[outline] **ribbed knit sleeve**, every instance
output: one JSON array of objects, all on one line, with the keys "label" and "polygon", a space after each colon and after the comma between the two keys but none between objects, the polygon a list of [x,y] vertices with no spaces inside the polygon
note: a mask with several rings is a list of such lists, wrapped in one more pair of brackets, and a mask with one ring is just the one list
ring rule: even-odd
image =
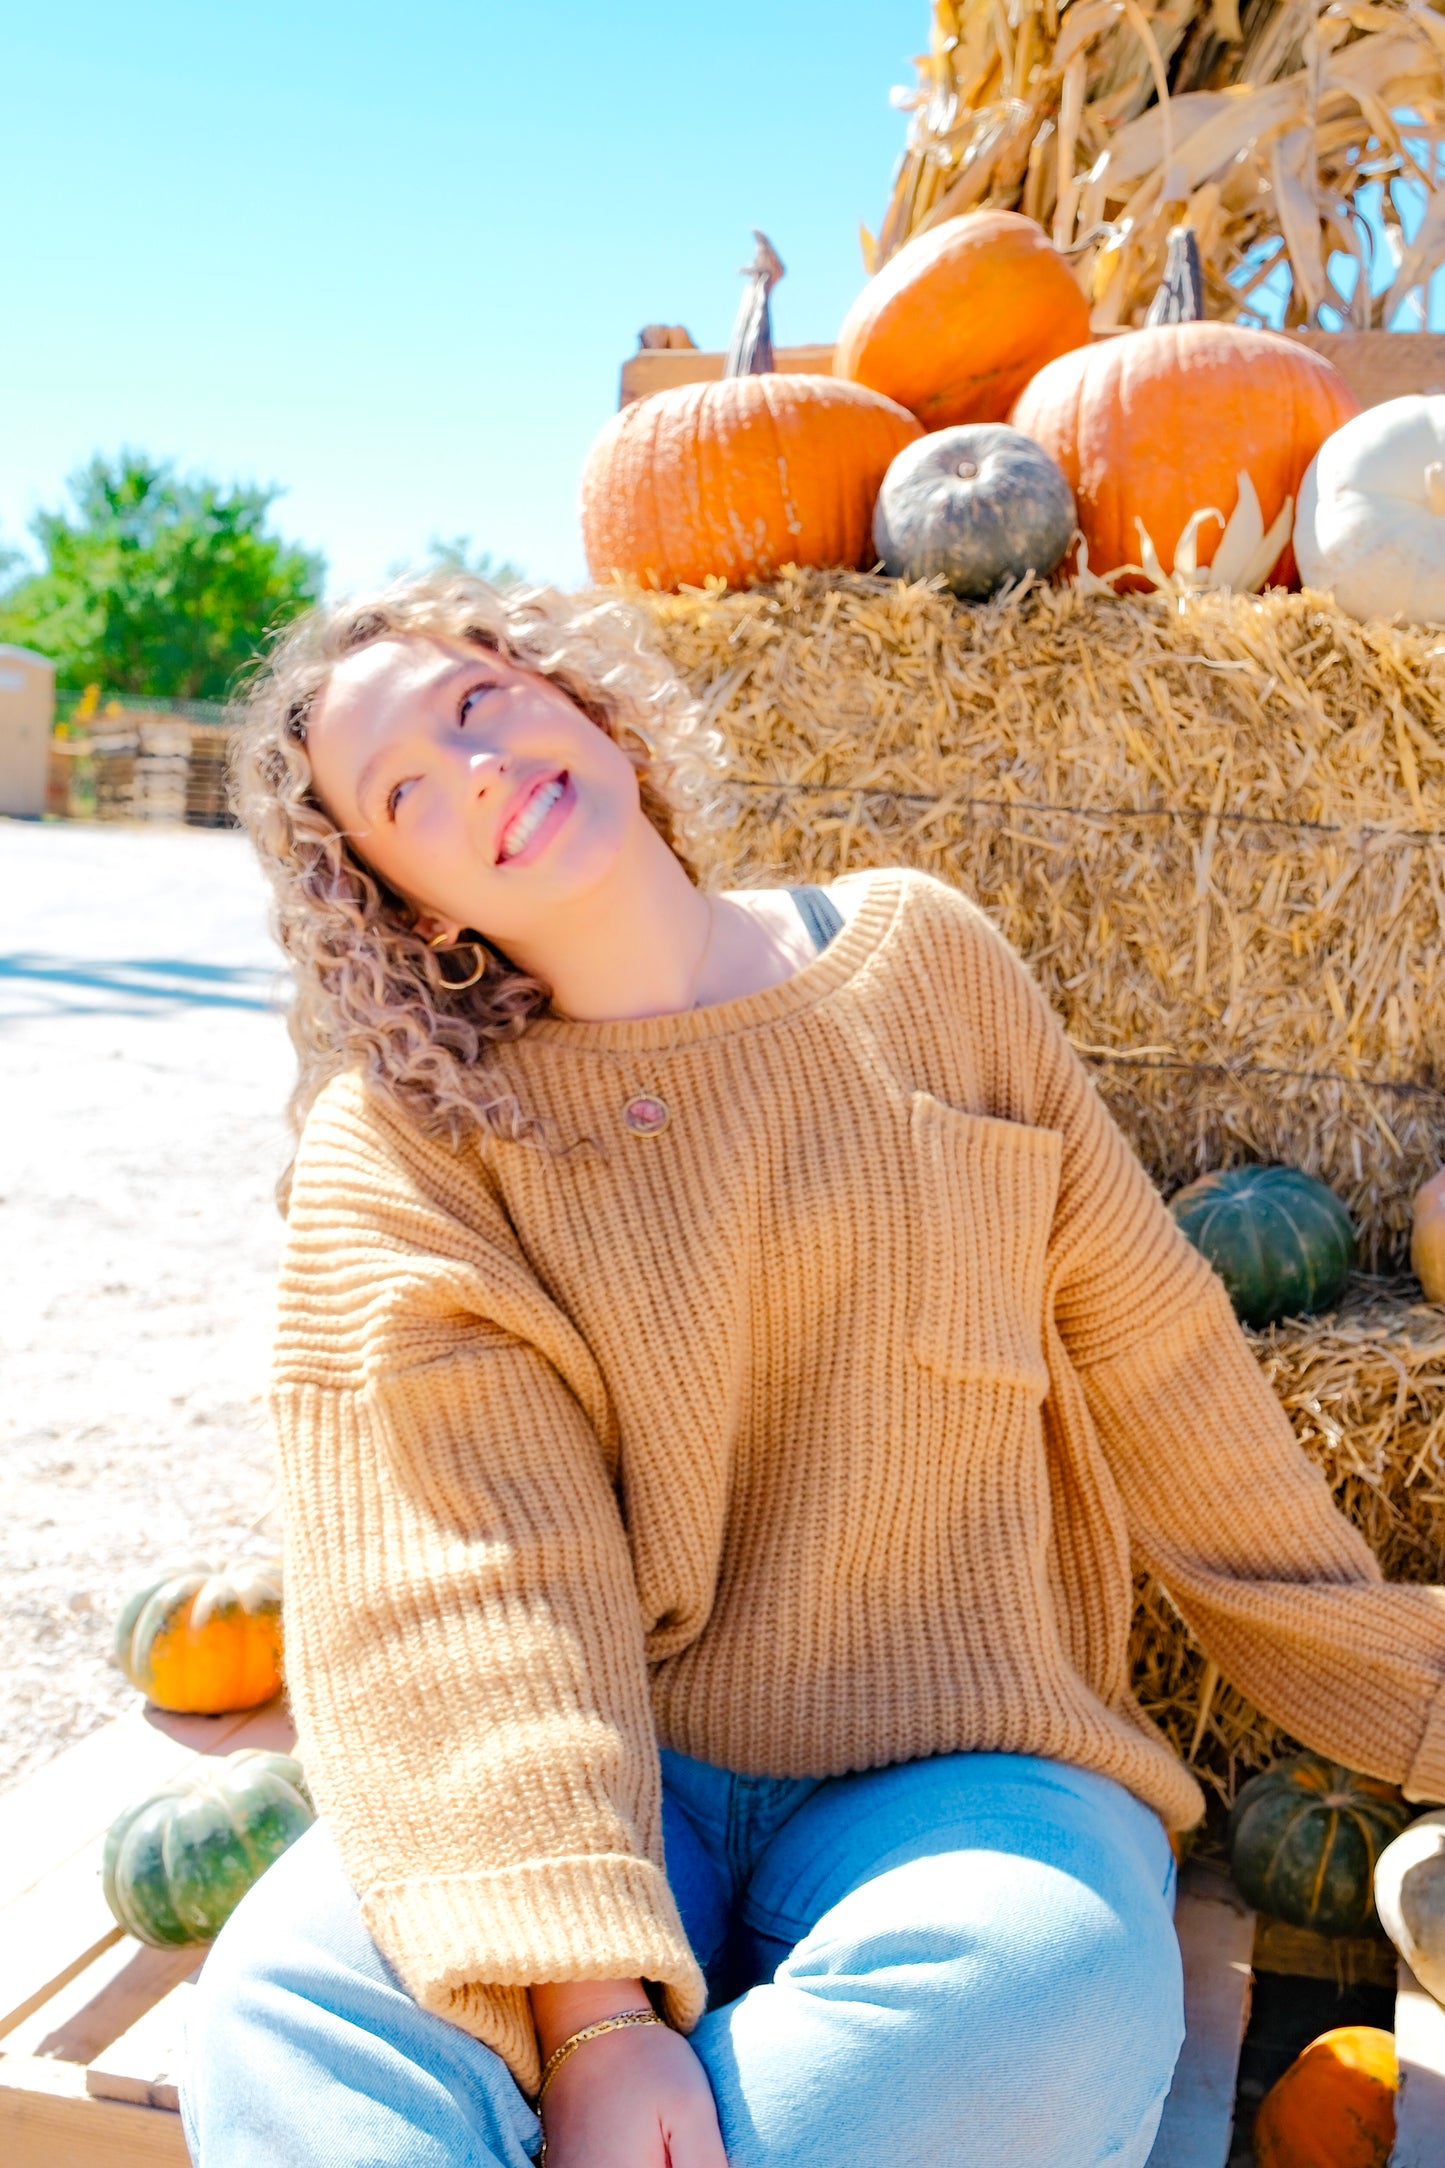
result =
[{"label": "ribbed knit sleeve", "polygon": [[1445,1588],[1385,1583],[1365,1541],[1335,1508],[1326,1480],[1305,1455],[1234,1316],[1220,1279],[1187,1242],[1105,1108],[1047,1004],[1012,951],[988,935],[998,1066],[990,1086],[1001,1111],[1063,1134],[1060,1200],[1050,1246],[1049,1297],[1055,1326],[1083,1393],[1120,1496],[1134,1558],[1158,1577],[1223,1673],[1271,1717],[1316,1749],[1357,1769],[1400,1784],[1413,1800],[1445,1800]]},{"label": "ribbed knit sleeve", "polygon": [[487,1181],[480,1151],[428,1141],[346,1077],[329,1086],[309,1118],[293,1182],[272,1395],[287,1519],[287,1677],[309,1776],[372,1935],[418,2001],[496,2048],[528,2091],[540,2074],[526,1987],[543,1981],[640,1976],[662,1984],[673,2021],[689,2026],[703,2008],[703,1985],[664,1876],[658,1767],[634,1575],[614,1487],[616,1434],[606,1391],[588,1349],[536,1279]]}]

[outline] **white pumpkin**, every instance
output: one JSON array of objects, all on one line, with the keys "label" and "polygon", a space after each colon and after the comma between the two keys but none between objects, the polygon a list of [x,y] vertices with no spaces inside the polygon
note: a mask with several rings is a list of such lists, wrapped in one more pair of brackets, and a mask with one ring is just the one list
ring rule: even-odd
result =
[{"label": "white pumpkin", "polygon": [[1402,616],[1406,622],[1445,622],[1445,395],[1410,395],[1374,406],[1344,424],[1321,445],[1302,482],[1294,532],[1294,548],[1303,585],[1332,593],[1340,607],[1357,618]]},{"label": "white pumpkin", "polygon": [[1439,2001],[1445,2002],[1445,1810],[1434,1810],[1419,1817],[1385,1848],[1376,1864],[1374,1882],[1376,1909],[1387,1934],[1422,1986]]}]

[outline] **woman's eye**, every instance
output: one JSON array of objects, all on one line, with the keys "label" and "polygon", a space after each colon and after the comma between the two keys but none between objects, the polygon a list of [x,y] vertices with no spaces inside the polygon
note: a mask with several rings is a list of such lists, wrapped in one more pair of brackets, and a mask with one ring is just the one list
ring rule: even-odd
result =
[{"label": "woman's eye", "polygon": [[397,806],[416,778],[406,778],[396,784],[389,793],[386,800],[386,810],[389,819],[395,820]]},{"label": "woman's eye", "polygon": [[468,690],[459,704],[458,719],[460,725],[465,726],[473,706],[490,693],[497,689],[494,681],[486,681]]}]

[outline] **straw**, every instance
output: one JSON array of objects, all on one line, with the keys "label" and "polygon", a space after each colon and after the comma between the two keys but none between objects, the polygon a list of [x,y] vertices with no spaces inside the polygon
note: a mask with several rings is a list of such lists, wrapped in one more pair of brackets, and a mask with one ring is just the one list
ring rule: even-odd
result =
[{"label": "straw", "polygon": [[[715,886],[829,878],[861,865],[919,865],[974,895],[1029,960],[1116,1116],[1167,1193],[1209,1165],[1277,1159],[1321,1174],[1352,1209],[1366,1267],[1403,1264],[1412,1193],[1445,1153],[1445,635],[1356,622],[1313,594],[1102,596],[1049,587],[971,609],[932,586],[843,573],[789,573],[773,587],[641,595],[658,637],[725,737],[730,767],[713,826],[693,841]],[[1254,1342],[1299,1437],[1391,1577],[1445,1579],[1445,1311],[1423,1303],[1414,1280],[1356,1282],[1337,1316],[1287,1323]],[[1294,1744],[1210,1668],[1163,1589],[1146,1579],[1138,1590],[1132,1673],[1144,1706],[1210,1787],[1229,1800],[1242,1776]]]},{"label": "straw", "polygon": [[[1412,1581],[1445,1581],[1445,1309],[1424,1304],[1413,1282],[1358,1282],[1333,1316],[1297,1321],[1251,1339],[1309,1457],[1323,1469],[1343,1510],[1368,1540],[1388,1578]],[[1139,1582],[1131,1645],[1133,1684],[1144,1710],[1227,1804],[1245,1776],[1298,1745],[1235,1689],[1219,1682],[1161,1585],[1146,1577]]]},{"label": "straw", "polygon": [[841,573],[797,573],[768,588],[642,596],[662,643],[725,735],[731,764],[720,825],[697,843],[718,886],[827,878],[866,864],[921,866],[971,893],[1029,959],[1106,1100],[1166,1194],[1213,1165],[1255,1160],[1295,1164],[1329,1182],[1355,1217],[1365,1270],[1403,1265],[1414,1190],[1445,1160],[1445,646],[1439,633],[1354,621],[1318,595],[1095,596],[1057,587],[970,609],[930,586]]}]

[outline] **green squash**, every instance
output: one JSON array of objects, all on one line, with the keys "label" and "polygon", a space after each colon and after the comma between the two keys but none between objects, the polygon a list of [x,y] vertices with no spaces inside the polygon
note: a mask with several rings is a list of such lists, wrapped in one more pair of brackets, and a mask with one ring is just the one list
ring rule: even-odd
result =
[{"label": "green squash", "polygon": [[984,599],[1031,573],[1047,579],[1070,547],[1076,524],[1076,506],[1067,479],[1052,454],[1022,432],[1002,423],[956,425],[922,437],[896,454],[885,475],[875,504],[874,547],[888,574],[916,580],[940,575],[960,599]]},{"label": "green squash", "polygon": [[1413,1810],[1395,1787],[1308,1753],[1289,1757],[1249,1780],[1241,1789],[1227,1822],[1227,1840],[1231,1872],[1249,1904],[1295,1926],[1330,1935],[1358,1935],[1374,1925],[1373,1880],[1376,1859],[1412,1819]]},{"label": "green squash", "polygon": [[1325,1185],[1295,1169],[1283,1166],[1246,1166],[1210,1173],[1184,1188],[1172,1199],[1171,1210],[1186,1236],[1220,1274],[1241,1322],[1258,1328],[1290,1315],[1307,1315],[1334,1306],[1344,1291],[1354,1256],[1354,1229],[1345,1208]]},{"label": "green squash", "polygon": [[103,1857],[103,1891],[114,1917],[126,1931],[153,1947],[210,1943],[251,1885],[316,1818],[300,1762],[289,1754],[245,1748],[224,1757],[203,1757],[164,1787],[120,1813],[107,1834]]}]

